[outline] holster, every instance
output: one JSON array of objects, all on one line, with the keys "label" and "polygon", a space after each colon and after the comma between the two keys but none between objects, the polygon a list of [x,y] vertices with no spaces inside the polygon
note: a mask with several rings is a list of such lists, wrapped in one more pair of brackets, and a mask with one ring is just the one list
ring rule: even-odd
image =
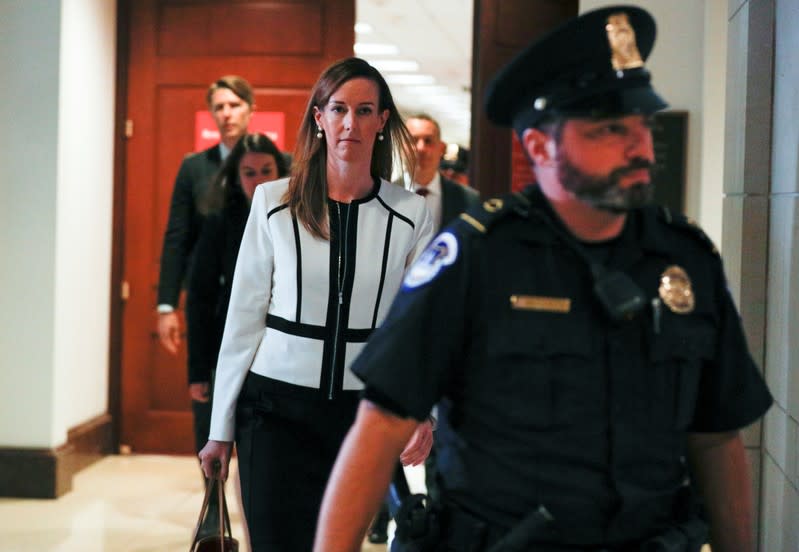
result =
[{"label": "holster", "polygon": [[395,517],[396,529],[395,536],[391,546],[391,552],[434,552],[441,540],[441,526],[440,521],[441,507],[424,494],[414,494],[404,498]]},{"label": "holster", "polygon": [[640,548],[640,552],[699,552],[708,539],[708,526],[705,521],[697,517],[672,526],[662,533],[643,542]]},{"label": "holster", "polygon": [[491,524],[453,505],[443,507],[424,495],[412,495],[404,500],[396,518],[397,528],[390,552],[434,552],[446,550],[455,550],[459,552],[523,552],[529,549],[529,544],[536,539],[549,535],[552,528],[553,519],[545,507],[540,507],[522,520],[510,530]]}]

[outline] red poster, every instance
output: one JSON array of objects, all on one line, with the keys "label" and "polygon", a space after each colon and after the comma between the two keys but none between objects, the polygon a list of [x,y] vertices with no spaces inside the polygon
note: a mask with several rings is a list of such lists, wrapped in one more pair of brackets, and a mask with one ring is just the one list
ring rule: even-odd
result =
[{"label": "red poster", "polygon": [[[259,132],[267,135],[281,151],[285,151],[285,114],[281,112],[256,112],[252,116],[248,129],[251,133]],[[195,140],[194,151],[200,151],[206,149],[219,142],[219,132],[210,113],[206,111],[198,111],[195,115]]]}]

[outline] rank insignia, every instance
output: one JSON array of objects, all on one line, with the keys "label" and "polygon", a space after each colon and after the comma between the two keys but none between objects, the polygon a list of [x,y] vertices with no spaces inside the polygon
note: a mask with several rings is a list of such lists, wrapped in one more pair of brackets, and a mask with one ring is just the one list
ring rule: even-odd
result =
[{"label": "rank insignia", "polygon": [[671,265],[665,269],[660,278],[659,293],[660,297],[670,310],[678,314],[687,314],[693,312],[695,305],[695,299],[690,278],[686,272],[682,267],[675,265]]}]

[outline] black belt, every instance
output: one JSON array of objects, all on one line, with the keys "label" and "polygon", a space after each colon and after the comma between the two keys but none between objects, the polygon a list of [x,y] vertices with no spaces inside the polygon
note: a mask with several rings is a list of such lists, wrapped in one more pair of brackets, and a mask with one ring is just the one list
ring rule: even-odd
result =
[{"label": "black belt", "polygon": [[[442,514],[442,533],[447,546],[446,550],[455,550],[466,552],[504,552],[512,549],[501,547],[497,544],[508,534],[509,529],[485,521],[457,507],[447,506]],[[541,542],[525,546],[524,551],[529,552],[640,552],[641,542],[637,541],[609,547],[559,544],[548,542]]]},{"label": "black belt", "polygon": [[479,552],[487,549],[491,545],[501,539],[506,532],[504,528],[491,524],[456,507],[445,507],[441,517],[442,521],[442,535],[451,550],[462,550],[466,552]]}]

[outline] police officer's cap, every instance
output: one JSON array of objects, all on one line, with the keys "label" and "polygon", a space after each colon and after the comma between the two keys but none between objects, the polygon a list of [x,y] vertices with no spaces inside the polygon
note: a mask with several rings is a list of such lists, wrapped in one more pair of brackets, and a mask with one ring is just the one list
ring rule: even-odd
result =
[{"label": "police officer's cap", "polygon": [[646,10],[632,6],[612,6],[588,12],[567,22],[526,48],[498,73],[488,85],[485,106],[488,119],[501,126],[513,126],[519,133],[551,116],[582,117],[599,117],[642,113],[650,114],[668,106],[650,86],[650,75],[643,65],[652,50],[656,33],[656,22]]}]

